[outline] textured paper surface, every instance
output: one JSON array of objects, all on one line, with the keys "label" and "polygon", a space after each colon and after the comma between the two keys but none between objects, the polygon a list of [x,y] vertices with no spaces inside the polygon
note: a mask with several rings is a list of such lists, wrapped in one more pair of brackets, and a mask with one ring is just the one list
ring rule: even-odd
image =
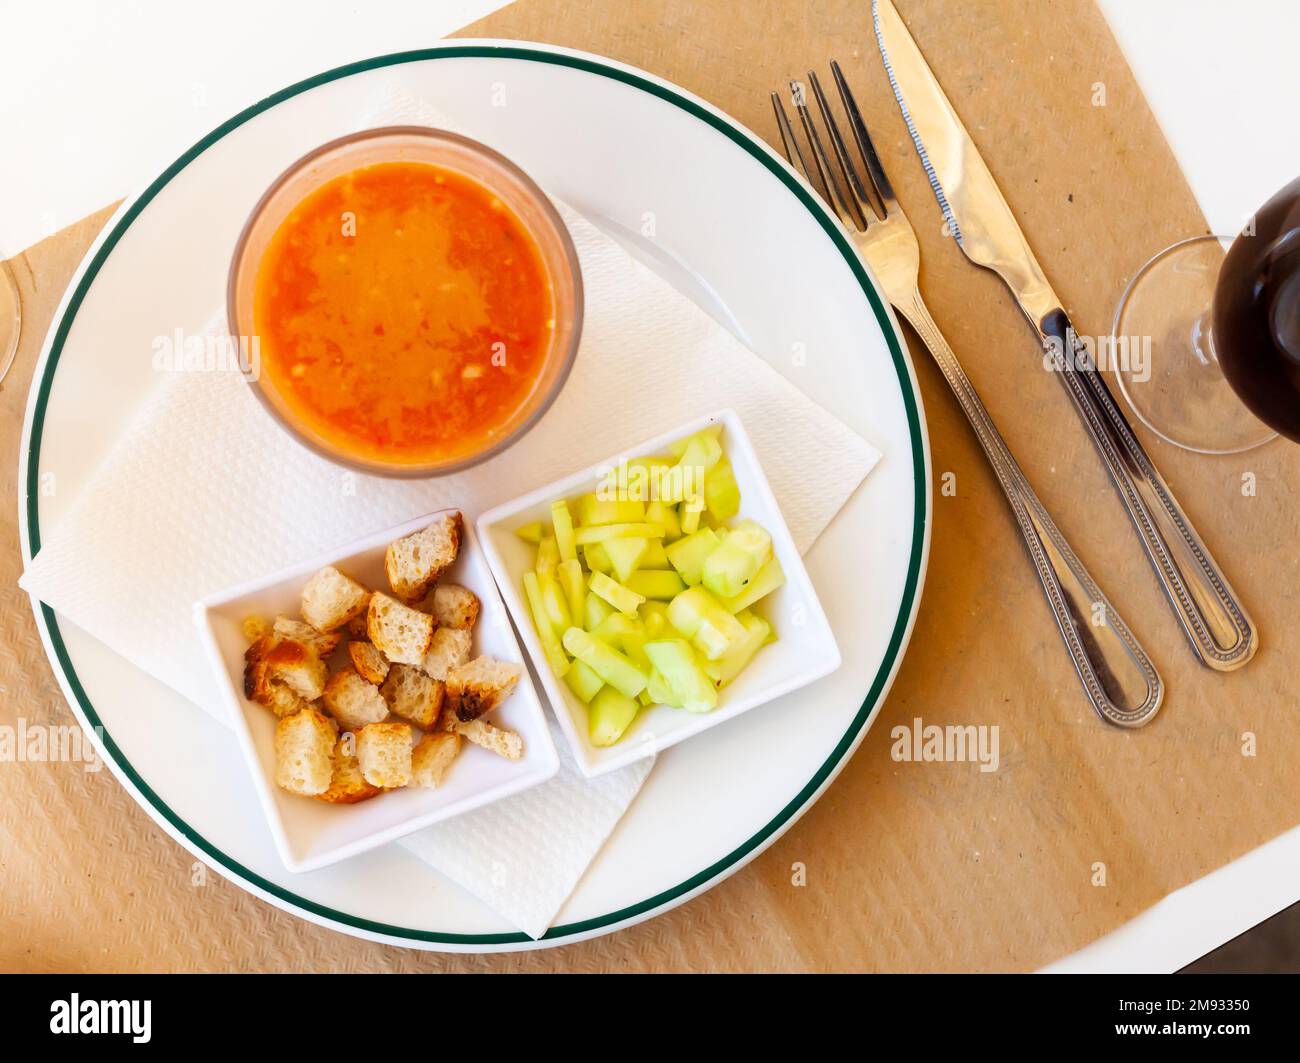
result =
[{"label": "textured paper surface", "polygon": [[[1164,713],[1148,729],[1130,734],[1100,727],[1084,707],[994,481],[941,378],[913,343],[937,472],[956,474],[956,496],[936,495],[930,568],[913,642],[873,732],[818,804],[773,847],[728,881],[674,911],[615,935],[546,952],[488,957],[433,956],[348,939],[275,910],[212,875],[203,891],[191,887],[191,857],[163,835],[106,772],[88,776],[75,765],[0,766],[0,835],[6,878],[0,901],[0,967],[27,969],[115,969],[465,971],[1005,970],[1035,968],[1092,941],[1168,894],[1300,821],[1300,747],[1294,726],[1300,575],[1295,499],[1300,496],[1300,449],[1279,444],[1235,458],[1199,459],[1146,438],[1156,460],[1262,627],[1262,651],[1244,672],[1219,677],[1195,666],[1116,499],[1058,383],[1040,373],[1028,330],[999,280],[972,268],[948,241],[876,57],[864,1],[755,0],[738,21],[733,4],[685,1],[623,4],[522,0],[465,33],[533,38],[607,54],[683,84],[775,143],[766,92],[833,56],[844,64],[922,245],[924,290],[934,312],[1045,502],[1156,659],[1170,688]],[[1012,0],[962,5],[936,0],[896,2],[973,135],[1079,327],[1102,332],[1132,271],[1165,244],[1204,229],[1204,221],[1092,0]],[[16,263],[29,316],[19,367],[4,389],[0,476],[10,488],[26,385],[46,321],[104,214],[37,248]],[[11,584],[19,569],[12,508],[0,512],[5,537],[0,722],[18,715],[71,722],[41,653],[24,598]],[[1001,770],[981,775],[973,764],[907,764],[890,759],[890,729],[921,716],[926,722],[1000,725]],[[1257,735],[1258,756],[1241,756],[1245,731]],[[1257,495],[1242,497],[1244,472],[1256,474]],[[792,885],[793,863],[806,865],[806,886]],[[1093,886],[1095,863],[1106,864],[1106,886]],[[1092,106],[1096,83],[1106,86],[1106,106]]]}]

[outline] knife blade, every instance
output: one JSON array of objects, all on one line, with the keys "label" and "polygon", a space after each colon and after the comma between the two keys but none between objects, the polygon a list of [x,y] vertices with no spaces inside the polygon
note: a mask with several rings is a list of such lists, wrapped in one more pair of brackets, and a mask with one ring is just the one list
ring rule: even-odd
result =
[{"label": "knife blade", "polygon": [[1095,365],[1092,351],[1074,328],[984,160],[891,1],[872,0],[874,32],[893,92],[953,239],[972,262],[1001,276],[1037,333],[1107,469],[1169,601],[1196,656],[1207,667],[1226,672],[1247,664],[1259,647],[1258,629],[1137,437]]}]

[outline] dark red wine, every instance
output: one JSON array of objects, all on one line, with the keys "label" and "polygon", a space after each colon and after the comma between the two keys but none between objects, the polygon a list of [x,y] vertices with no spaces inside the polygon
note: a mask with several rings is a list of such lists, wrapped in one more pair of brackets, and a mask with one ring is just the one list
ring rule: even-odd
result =
[{"label": "dark red wine", "polygon": [[1213,341],[1218,361],[1230,385],[1257,416],[1290,440],[1300,442],[1300,177],[1275,195],[1255,216],[1254,233],[1239,235],[1227,253],[1215,290],[1213,314]]}]

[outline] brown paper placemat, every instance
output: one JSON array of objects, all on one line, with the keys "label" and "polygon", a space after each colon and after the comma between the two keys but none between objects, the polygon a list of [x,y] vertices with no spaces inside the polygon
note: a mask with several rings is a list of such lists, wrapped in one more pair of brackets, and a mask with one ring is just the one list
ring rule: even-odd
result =
[{"label": "brown paper placemat", "polygon": [[[1300,647],[1291,635],[1300,573],[1294,500],[1300,493],[1300,450],[1281,443],[1237,458],[1201,459],[1153,441],[1154,456],[1256,617],[1264,646],[1245,672],[1223,677],[1195,665],[1108,481],[1058,383],[1042,370],[1030,332],[997,278],[971,268],[949,241],[880,69],[864,0],[602,3],[597,0],[523,0],[465,30],[464,35],[542,40],[610,55],[682,84],[773,140],[767,91],[836,56],[845,66],[922,244],[924,290],[933,310],[1042,497],[1158,663],[1169,686],[1164,713],[1135,734],[1101,726],[1084,703],[998,490],[943,380],[913,343],[938,476],[955,473],[956,495],[936,494],[928,583],[909,653],[872,733],[821,802],[762,858],[703,897],[635,929],[556,951],[493,957],[445,957],[360,942],[292,918],[195,866],[104,771],[92,775],[74,764],[0,764],[0,968],[27,970],[992,970],[1033,968],[1083,946],[1173,891],[1300,821],[1300,744],[1292,721]],[[1102,333],[1129,274],[1160,246],[1204,229],[1204,221],[1093,0],[1000,0],[977,5],[899,0],[899,7],[977,141],[1079,327]],[[15,259],[27,316],[19,362],[3,389],[0,476],[11,494],[25,393],[41,340],[67,280],[108,213],[97,214]],[[25,598],[19,592],[14,506],[0,517],[4,548],[0,571],[0,723],[72,721],[42,654]],[[970,763],[902,763],[891,759],[891,729],[920,717],[926,724],[997,725],[1002,766],[991,774]],[[1243,495],[1243,473],[1254,474],[1255,494]],[[1255,736],[1256,756],[1242,755],[1247,732]]]}]

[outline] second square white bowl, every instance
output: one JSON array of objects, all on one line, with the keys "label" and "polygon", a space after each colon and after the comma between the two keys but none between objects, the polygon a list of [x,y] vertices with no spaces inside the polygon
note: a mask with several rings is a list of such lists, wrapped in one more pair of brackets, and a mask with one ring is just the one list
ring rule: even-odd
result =
[{"label": "second square white bowl", "polygon": [[[600,776],[667,748],[824,677],[839,668],[841,656],[832,631],[745,430],[734,410],[725,410],[691,422],[483,514],[477,522],[479,538],[491,570],[581,771],[588,777]],[[534,566],[536,547],[516,537],[514,530],[533,521],[550,524],[550,502],[595,490],[607,470],[628,459],[665,453],[668,445],[718,423],[723,425],[722,445],[732,464],[741,494],[739,519],[752,518],[772,536],[773,550],[785,573],[786,585],[764,599],[757,608],[774,627],[778,640],[762,648],[747,669],[721,692],[719,707],[709,713],[695,714],[663,705],[644,708],[623,738],[610,747],[596,747],[588,738],[587,708],[549,668],[522,591],[523,574]]]}]

